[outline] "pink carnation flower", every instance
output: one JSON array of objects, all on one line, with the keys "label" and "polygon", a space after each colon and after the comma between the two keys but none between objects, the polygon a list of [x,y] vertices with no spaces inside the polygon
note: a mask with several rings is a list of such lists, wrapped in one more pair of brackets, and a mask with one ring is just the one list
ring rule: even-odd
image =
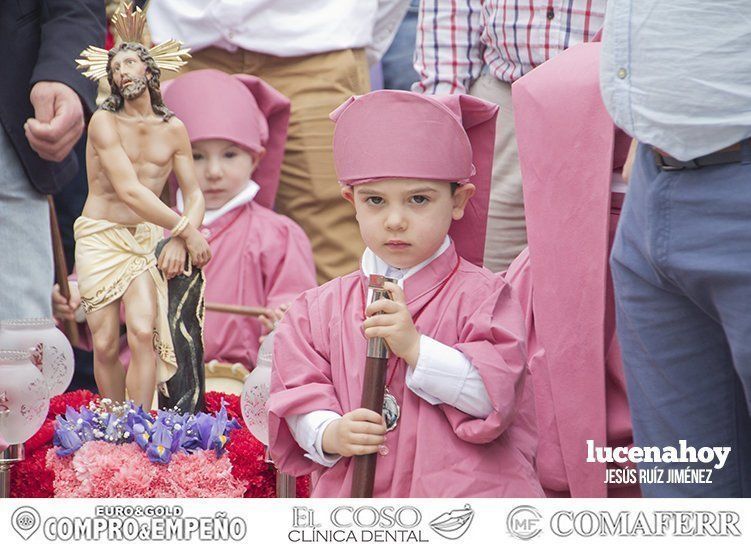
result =
[{"label": "pink carnation flower", "polygon": [[177,453],[167,466],[150,462],[143,451],[134,442],[119,445],[98,441],[86,442],[73,456],[58,457],[52,449],[47,454],[47,467],[54,472],[54,496],[59,497],[122,498],[137,497],[141,498],[190,497],[210,498],[217,497],[242,497],[248,484],[232,475],[232,465],[227,455],[217,459],[214,451],[198,451],[193,454]]}]

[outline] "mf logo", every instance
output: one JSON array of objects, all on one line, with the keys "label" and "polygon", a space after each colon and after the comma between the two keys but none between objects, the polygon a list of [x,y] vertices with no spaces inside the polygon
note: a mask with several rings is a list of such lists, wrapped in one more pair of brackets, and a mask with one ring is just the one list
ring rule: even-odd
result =
[{"label": "mf logo", "polygon": [[514,508],[507,517],[507,528],[508,532],[512,537],[524,540],[529,540],[537,536],[542,531],[542,517],[535,507],[524,505]]}]

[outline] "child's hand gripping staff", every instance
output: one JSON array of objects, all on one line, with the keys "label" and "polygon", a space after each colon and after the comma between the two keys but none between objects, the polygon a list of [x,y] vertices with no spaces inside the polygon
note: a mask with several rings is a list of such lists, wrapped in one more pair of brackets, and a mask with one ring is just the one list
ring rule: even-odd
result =
[{"label": "child's hand gripping staff", "polygon": [[[385,339],[380,337],[370,337],[368,341],[367,354],[361,401],[361,407],[381,415],[383,409],[386,378],[387,364],[390,352]],[[373,494],[376,464],[378,453],[365,454],[354,457],[354,469],[351,493],[352,498],[370,498]],[[388,281],[395,283],[395,280],[379,275],[370,275],[369,282],[369,301],[374,302],[383,298],[389,298],[389,293],[384,287],[384,283]]]}]

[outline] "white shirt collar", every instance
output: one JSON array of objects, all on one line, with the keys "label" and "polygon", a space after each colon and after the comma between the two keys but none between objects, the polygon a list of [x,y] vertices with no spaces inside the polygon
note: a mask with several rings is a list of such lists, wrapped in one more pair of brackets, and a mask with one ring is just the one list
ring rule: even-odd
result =
[{"label": "white shirt collar", "polygon": [[361,262],[361,270],[367,276],[374,274],[385,275],[397,278],[398,285],[403,288],[405,280],[424,268],[441,255],[450,247],[450,238],[447,234],[439,249],[434,254],[424,261],[410,268],[404,269],[400,269],[392,267],[387,263],[381,259],[369,248],[365,249]]},{"label": "white shirt collar", "polygon": [[[247,203],[252,201],[260,189],[260,186],[252,180],[249,180],[247,186],[219,209],[211,210],[206,210],[204,216],[203,225],[207,226],[230,211]],[[176,207],[181,214],[184,206],[182,194],[179,188],[176,194]]]}]

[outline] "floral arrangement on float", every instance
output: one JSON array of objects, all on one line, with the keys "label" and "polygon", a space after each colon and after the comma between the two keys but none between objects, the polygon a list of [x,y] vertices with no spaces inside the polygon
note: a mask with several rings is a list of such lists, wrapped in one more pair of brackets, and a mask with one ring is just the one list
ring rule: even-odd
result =
[{"label": "floral arrangement on float", "polygon": [[[239,396],[215,392],[206,392],[206,413],[180,415],[170,411],[146,412],[129,404],[116,407],[88,391],[80,390],[52,397],[46,420],[38,432],[26,442],[26,459],[13,467],[11,497],[88,497],[93,498],[238,497],[275,498],[277,471],[267,459],[265,446],[252,435],[242,419]],[[297,478],[296,490],[297,497],[309,497],[310,478]]]},{"label": "floral arrangement on float", "polygon": [[[68,405],[64,416],[57,415],[52,448],[46,455],[47,466],[55,473],[54,485],[55,495],[59,497],[118,497],[132,495],[140,497],[243,497],[247,484],[232,474],[232,464],[224,454],[232,431],[241,428],[236,419],[228,419],[224,404],[217,414],[181,414],[171,411],[158,411],[155,416],[130,403],[118,405],[104,399],[77,410]],[[169,466],[162,470],[158,465]]]},{"label": "floral arrangement on float", "polygon": [[257,366],[245,379],[242,396],[212,391],[205,393],[206,412],[183,414],[172,411],[147,412],[131,403],[116,404],[85,390],[64,393],[74,372],[71,346],[51,320],[32,320],[23,322],[0,322],[0,436],[11,446],[0,450],[0,470],[11,472],[10,489],[4,489],[1,495],[19,498],[81,497],[101,498],[242,497],[272,498],[279,488],[284,496],[309,497],[310,478],[293,478],[279,473],[267,457],[268,425],[266,407],[269,391],[273,334],[261,345]]}]

